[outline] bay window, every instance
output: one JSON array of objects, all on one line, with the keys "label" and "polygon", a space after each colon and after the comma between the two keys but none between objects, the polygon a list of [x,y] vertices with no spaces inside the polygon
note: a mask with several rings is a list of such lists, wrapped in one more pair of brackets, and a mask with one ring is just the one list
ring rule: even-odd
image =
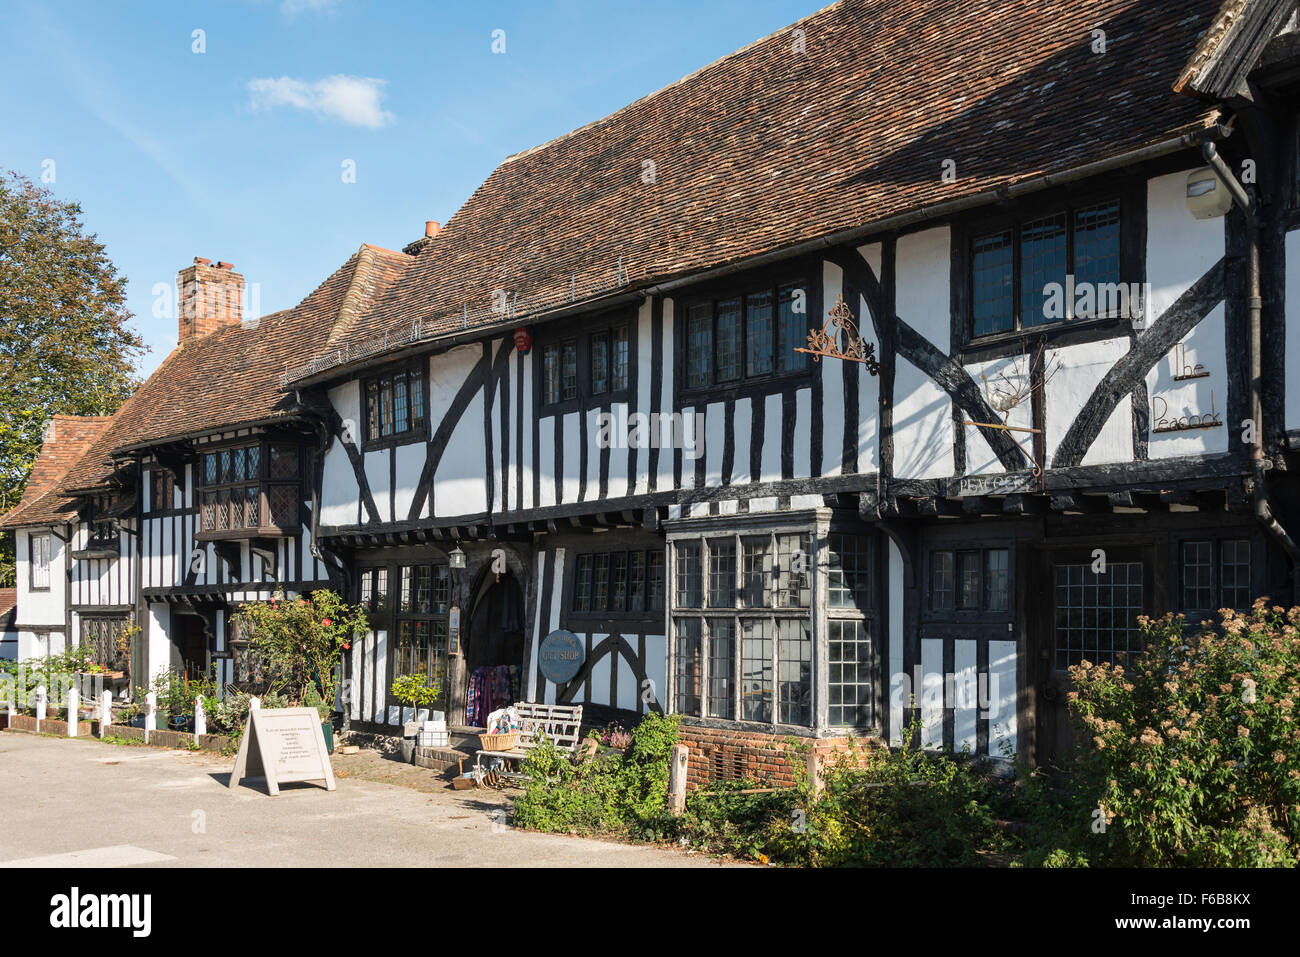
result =
[{"label": "bay window", "polygon": [[771,532],[767,533],[703,534],[673,541],[673,607],[675,711],[686,715],[761,723],[806,726],[812,725],[812,583],[809,532]]},{"label": "bay window", "polygon": [[243,537],[259,534],[276,535],[296,529],[300,522],[300,503],[302,495],[303,455],[301,447],[293,443],[260,441],[204,452],[201,464],[201,538]]}]

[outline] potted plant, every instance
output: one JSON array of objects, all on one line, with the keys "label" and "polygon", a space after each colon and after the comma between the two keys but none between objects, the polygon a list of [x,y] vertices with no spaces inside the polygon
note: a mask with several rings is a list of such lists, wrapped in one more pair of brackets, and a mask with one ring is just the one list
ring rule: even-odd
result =
[{"label": "potted plant", "polygon": [[389,692],[398,700],[412,708],[417,720],[405,723],[401,751],[404,763],[411,763],[414,759],[416,739],[419,728],[418,714],[421,707],[431,706],[437,699],[439,692],[437,687],[429,684],[428,675],[405,674],[394,680]]},{"label": "potted plant", "polygon": [[322,732],[332,742],[333,728],[330,709],[337,698],[342,654],[368,630],[367,618],[360,606],[347,604],[333,591],[319,590],[305,598],[287,599],[279,592],[268,602],[241,605],[237,616],[249,637],[249,652],[257,656],[268,679],[270,693],[285,696],[291,706],[317,708],[321,715]]}]

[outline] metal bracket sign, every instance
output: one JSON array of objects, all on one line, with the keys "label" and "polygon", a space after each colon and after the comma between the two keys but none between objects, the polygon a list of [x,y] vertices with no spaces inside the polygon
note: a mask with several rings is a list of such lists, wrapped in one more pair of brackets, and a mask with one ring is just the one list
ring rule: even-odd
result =
[{"label": "metal bracket sign", "polygon": [[243,778],[264,776],[271,795],[279,795],[279,784],[306,781],[323,781],[327,790],[335,791],[335,782],[321,726],[320,713],[314,708],[289,708],[277,709],[255,708],[250,713],[228,787],[233,790]]},{"label": "metal bracket sign", "polygon": [[539,650],[539,666],[545,678],[557,685],[563,685],[575,677],[585,661],[585,646],[572,632],[560,629],[552,632],[542,640]]},{"label": "metal bracket sign", "polygon": [[1030,472],[1017,472],[982,475],[968,475],[949,481],[949,496],[964,497],[1011,494],[1036,491],[1038,486],[1035,476]]},{"label": "metal bracket sign", "polygon": [[461,615],[459,606],[454,605],[449,609],[448,630],[448,653],[452,655],[460,655],[459,643],[460,633],[460,623]]}]

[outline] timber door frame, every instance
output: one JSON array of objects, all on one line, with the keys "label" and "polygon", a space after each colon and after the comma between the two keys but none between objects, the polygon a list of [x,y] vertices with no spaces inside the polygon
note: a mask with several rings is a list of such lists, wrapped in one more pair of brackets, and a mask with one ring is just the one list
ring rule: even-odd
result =
[{"label": "timber door frame", "polygon": [[1053,769],[1054,747],[1058,740],[1068,741],[1068,730],[1060,728],[1055,722],[1068,719],[1064,703],[1069,687],[1068,672],[1056,666],[1056,614],[1055,568],[1057,564],[1092,564],[1094,549],[1104,549],[1107,564],[1139,561],[1142,566],[1142,614],[1152,616],[1163,613],[1167,591],[1165,568],[1161,560],[1164,553],[1163,542],[1154,540],[1135,541],[1130,537],[1124,540],[1094,540],[1081,543],[1078,539],[1035,543],[1028,547],[1028,560],[1022,566],[1026,571],[1025,637],[1026,659],[1024,678],[1025,713],[1020,729],[1030,735],[1032,764]]}]

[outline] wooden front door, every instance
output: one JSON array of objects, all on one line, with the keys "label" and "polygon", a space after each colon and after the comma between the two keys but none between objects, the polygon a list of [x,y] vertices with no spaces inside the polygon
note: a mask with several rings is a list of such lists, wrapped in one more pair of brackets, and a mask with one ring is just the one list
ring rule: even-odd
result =
[{"label": "wooden front door", "polygon": [[183,673],[188,680],[202,679],[207,673],[209,668],[209,646],[204,621],[196,615],[181,615],[180,646]]},{"label": "wooden front door", "polygon": [[1072,733],[1067,703],[1072,684],[1068,668],[1085,660],[1095,663],[1124,663],[1126,656],[1142,650],[1137,616],[1152,613],[1154,593],[1154,549],[1143,546],[1099,546],[1095,548],[1043,549],[1035,566],[1035,592],[1043,599],[1034,603],[1029,635],[1033,643],[1031,692],[1034,698],[1036,764],[1055,770],[1065,769],[1072,751]]}]

